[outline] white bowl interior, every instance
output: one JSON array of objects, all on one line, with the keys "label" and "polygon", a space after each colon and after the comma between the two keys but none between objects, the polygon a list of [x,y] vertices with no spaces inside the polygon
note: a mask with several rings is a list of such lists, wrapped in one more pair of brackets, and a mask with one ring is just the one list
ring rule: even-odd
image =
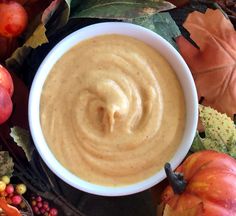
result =
[{"label": "white bowl interior", "polygon": [[151,187],[163,180],[166,176],[163,169],[151,177],[143,181],[131,185],[116,187],[112,187],[102,186],[86,182],[70,172],[58,162],[49,148],[45,140],[40,124],[40,98],[43,85],[51,69],[55,63],[62,55],[79,42],[95,36],[107,34],[120,34],[130,36],[138,39],[150,45],[159,51],[168,61],[175,70],[184,91],[186,106],[186,125],[182,141],[176,153],[170,162],[174,169],[179,165],[186,155],[190,148],[196,131],[198,111],[198,100],[194,82],[190,71],[183,59],[173,46],[171,45],[164,39],[155,33],[140,26],[133,24],[114,22],[95,24],[76,31],[65,38],[52,49],[41,64],[38,70],[31,87],[29,101],[29,123],[32,136],[36,147],[40,155],[45,162],[54,173],[70,185],[76,188],[93,194],[109,196],[113,196],[128,195],[142,191]]}]

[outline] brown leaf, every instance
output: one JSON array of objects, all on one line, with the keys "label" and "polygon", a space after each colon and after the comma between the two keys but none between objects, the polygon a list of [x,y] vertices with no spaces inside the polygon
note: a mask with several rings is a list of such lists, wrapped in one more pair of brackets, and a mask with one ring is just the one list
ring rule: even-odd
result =
[{"label": "brown leaf", "polygon": [[195,11],[189,15],[183,26],[189,31],[193,40],[198,45],[199,49],[196,48],[183,37],[177,38],[177,42],[180,52],[191,69],[197,89],[199,98],[204,97],[203,104],[209,106],[210,106],[223,113],[227,113],[231,118],[236,112],[236,33],[231,22],[223,16],[220,10],[214,10],[208,9],[205,14]]}]

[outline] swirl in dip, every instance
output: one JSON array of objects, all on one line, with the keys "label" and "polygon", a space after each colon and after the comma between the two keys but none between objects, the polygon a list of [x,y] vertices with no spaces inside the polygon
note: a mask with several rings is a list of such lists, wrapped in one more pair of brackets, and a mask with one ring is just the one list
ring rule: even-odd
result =
[{"label": "swirl in dip", "polygon": [[41,126],[47,143],[57,159],[63,166],[82,179],[99,185],[120,186],[139,182],[149,177],[162,168],[165,162],[170,160],[178,148],[182,138],[185,122],[185,103],[182,89],[174,71],[166,60],[154,49],[143,42],[128,36],[116,35],[105,35],[92,38],[79,43],[63,55],[56,63],[52,69],[44,85],[40,101]]}]

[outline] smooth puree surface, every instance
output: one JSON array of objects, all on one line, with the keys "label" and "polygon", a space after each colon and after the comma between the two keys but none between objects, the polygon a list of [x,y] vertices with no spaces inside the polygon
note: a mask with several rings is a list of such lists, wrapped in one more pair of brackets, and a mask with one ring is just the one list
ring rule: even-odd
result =
[{"label": "smooth puree surface", "polygon": [[165,162],[170,160],[178,148],[182,138],[185,122],[185,103],[182,89],[175,73],[166,60],[154,49],[141,41],[127,36],[117,35],[104,35],[89,39],[78,44],[63,55],[53,67],[44,85],[40,101],[40,113],[42,130],[47,143],[58,161],[66,168],[76,175],[85,180],[99,185],[118,186],[139,182],[149,177],[162,168]]}]

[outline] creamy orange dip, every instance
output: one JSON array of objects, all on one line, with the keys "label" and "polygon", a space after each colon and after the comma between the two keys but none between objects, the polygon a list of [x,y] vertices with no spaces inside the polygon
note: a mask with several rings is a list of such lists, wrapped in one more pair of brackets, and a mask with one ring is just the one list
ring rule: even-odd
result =
[{"label": "creamy orange dip", "polygon": [[175,73],[166,60],[154,49],[148,45],[136,39],[127,36],[115,35],[104,35],[81,42],[64,54],[56,63],[52,69],[44,85],[40,103],[41,123],[44,136],[51,150],[59,162],[74,174],[87,181],[101,185],[118,186],[125,185],[141,181],[149,177],[162,168],[165,162],[169,161],[177,149],[182,138],[185,122],[185,103],[182,89]]}]

